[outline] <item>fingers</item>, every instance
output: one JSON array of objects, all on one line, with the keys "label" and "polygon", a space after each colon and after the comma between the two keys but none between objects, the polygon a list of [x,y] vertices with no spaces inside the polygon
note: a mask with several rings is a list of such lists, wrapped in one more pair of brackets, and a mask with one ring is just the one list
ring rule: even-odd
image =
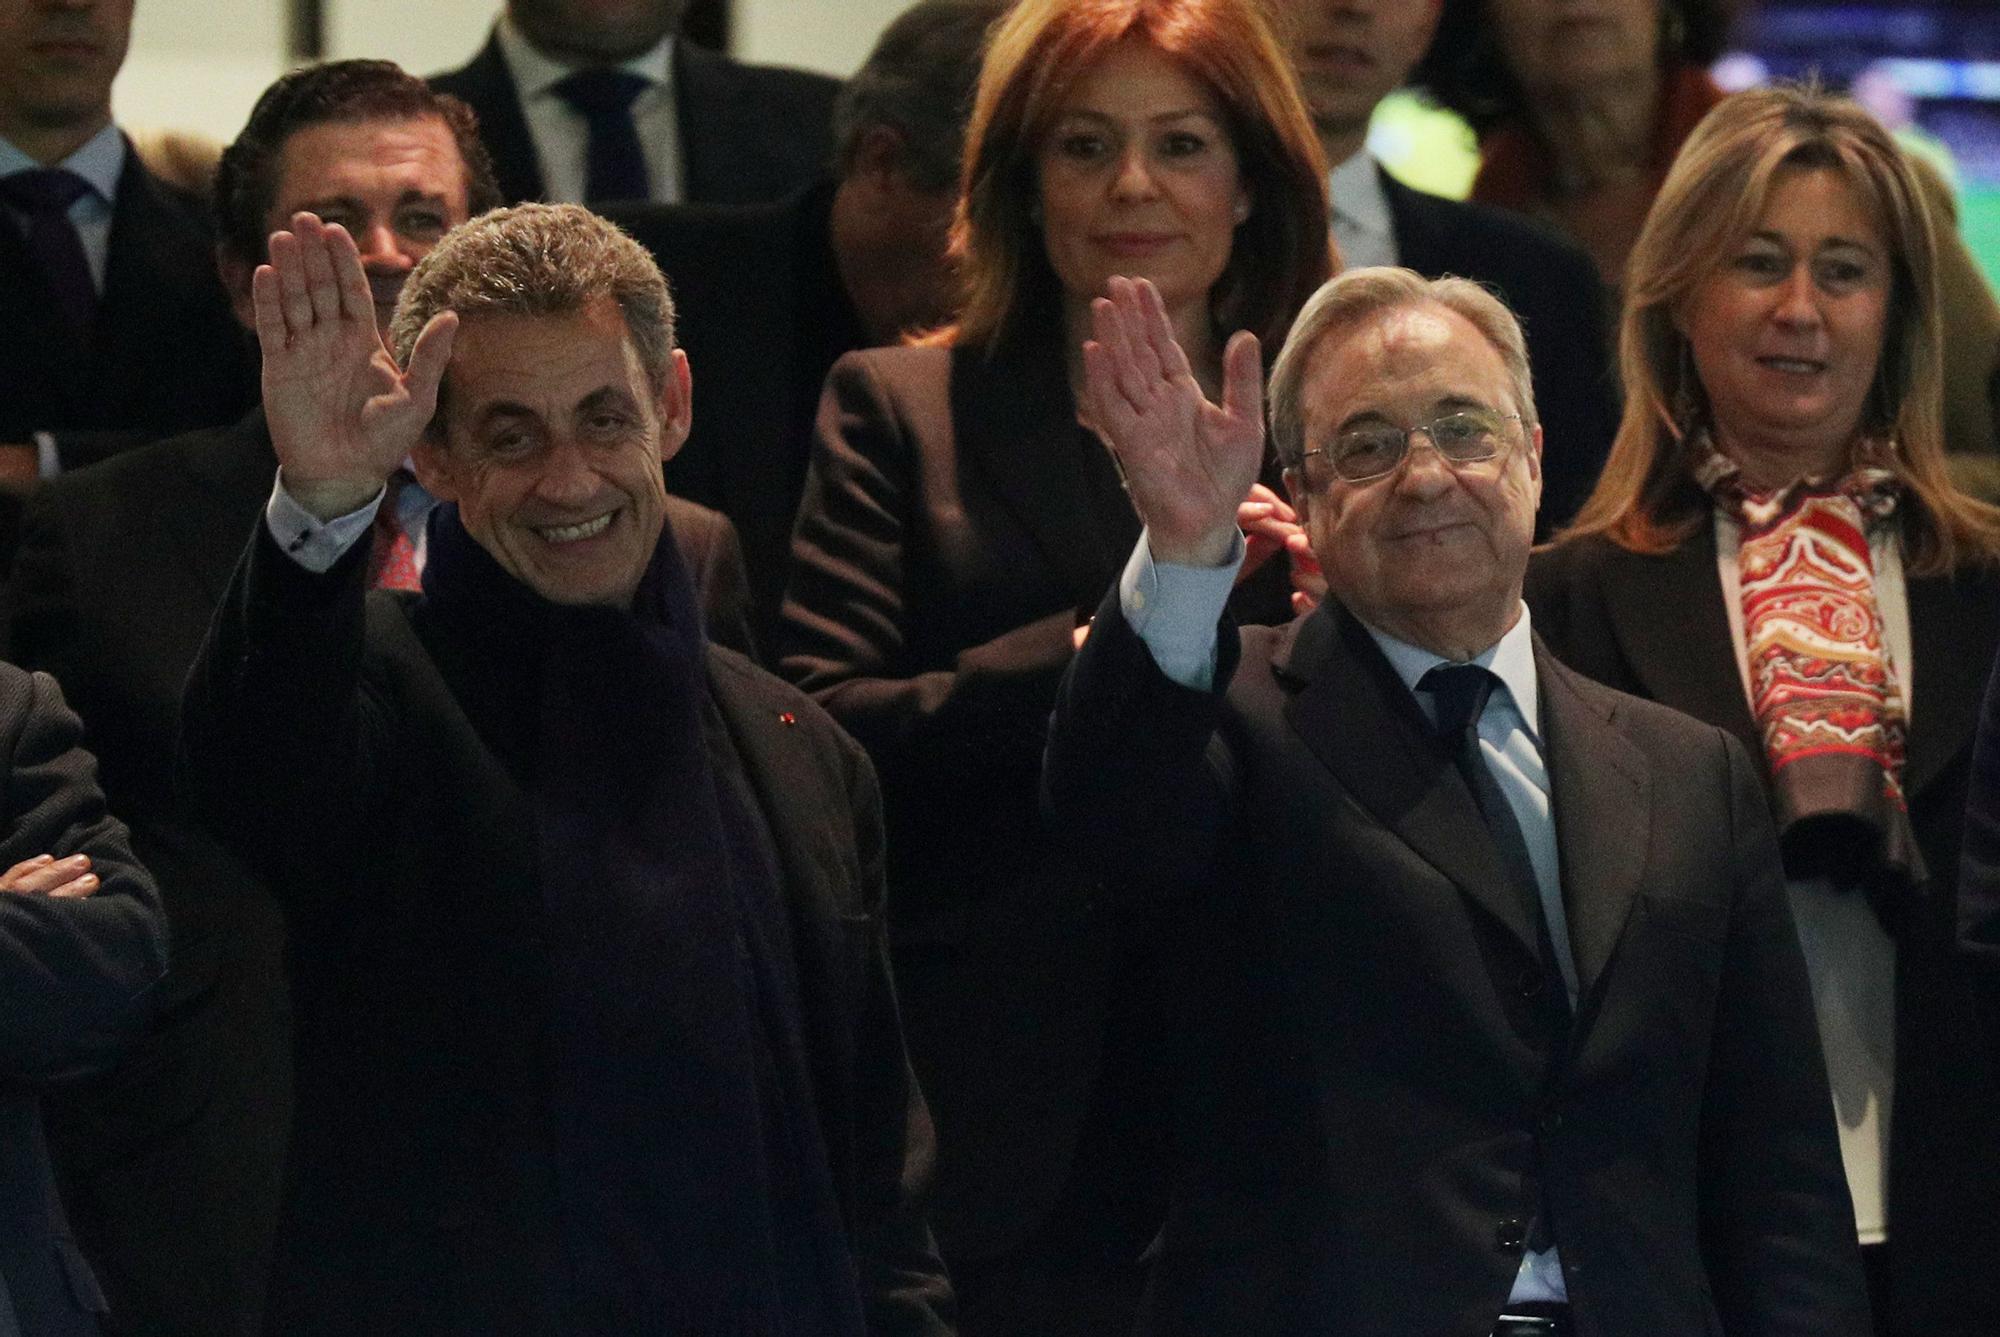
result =
[{"label": "fingers", "polygon": [[1230,339],[1225,349],[1223,361],[1224,382],[1222,408],[1231,415],[1261,424],[1263,416],[1263,376],[1258,337],[1246,330],[1239,330]]},{"label": "fingers", "polygon": [[1162,297],[1157,288],[1150,280],[1141,279],[1134,284],[1141,323],[1150,357],[1157,374],[1176,379],[1192,376],[1191,366],[1175,334]]},{"label": "fingers", "polygon": [[[293,229],[300,242],[306,288],[315,324],[330,324],[341,319],[341,292],[335,276],[336,237],[313,214],[301,213],[293,216]],[[338,236],[345,237],[344,230]]]},{"label": "fingers", "polygon": [[333,223],[325,228],[332,255],[332,266],[338,289],[340,314],[347,319],[367,321],[371,326],[375,323],[374,297],[356,243],[344,227]]},{"label": "fingers", "polygon": [[[1119,313],[1129,344],[1133,371],[1138,378],[1137,389],[1148,396],[1168,373],[1168,364],[1162,355],[1162,347],[1172,347],[1171,358],[1185,365],[1185,359],[1176,347],[1170,323],[1165,323],[1164,307],[1160,305],[1157,291],[1149,281],[1114,277],[1108,285],[1111,298]],[[1157,319],[1163,329],[1156,329],[1155,306],[1159,308]]]},{"label": "fingers", "polygon": [[313,313],[311,299],[308,293],[302,242],[295,232],[281,231],[271,234],[267,250],[269,267],[274,271],[280,308],[283,314],[289,342],[303,336],[313,327]]},{"label": "fingers", "polygon": [[434,413],[440,384],[449,359],[459,321],[456,311],[444,310],[434,315],[414,341],[405,371],[405,386],[413,405],[426,421]]},{"label": "fingers", "polygon": [[45,854],[16,864],[0,877],[0,890],[33,895],[60,895],[66,898],[89,895],[98,888],[98,878],[90,872],[91,861],[87,855],[77,854],[60,859]]},{"label": "fingers", "polygon": [[1096,341],[1104,351],[1109,372],[1108,384],[1123,401],[1136,409],[1150,402],[1150,387],[1138,364],[1132,327],[1125,308],[1118,299],[1119,287],[1127,281],[1112,279],[1112,296],[1094,300],[1092,304],[1093,331]]},{"label": "fingers", "polygon": [[257,335],[264,358],[272,361],[287,348],[289,338],[277,271],[268,263],[255,269],[252,279],[252,293]]}]

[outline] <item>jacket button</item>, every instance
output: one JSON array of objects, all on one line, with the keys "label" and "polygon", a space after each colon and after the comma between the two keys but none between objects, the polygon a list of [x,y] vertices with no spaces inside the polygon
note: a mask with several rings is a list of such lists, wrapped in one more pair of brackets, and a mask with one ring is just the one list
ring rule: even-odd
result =
[{"label": "jacket button", "polygon": [[1524,1221],[1518,1218],[1506,1218],[1499,1223],[1495,1231],[1496,1244],[1499,1249],[1510,1252],[1522,1249],[1526,1241],[1526,1226]]},{"label": "jacket button", "polygon": [[1540,993],[1543,987],[1542,972],[1538,969],[1530,969],[1523,972],[1518,981],[1517,988],[1520,997],[1531,1000]]}]

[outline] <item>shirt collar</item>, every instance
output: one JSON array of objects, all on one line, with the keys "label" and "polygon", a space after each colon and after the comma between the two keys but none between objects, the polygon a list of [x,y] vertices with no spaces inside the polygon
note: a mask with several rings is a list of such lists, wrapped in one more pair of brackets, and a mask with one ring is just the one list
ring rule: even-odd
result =
[{"label": "shirt collar", "polygon": [[[1533,649],[1531,618],[1527,605],[1522,602],[1518,619],[1499,641],[1468,662],[1490,669],[1507,691],[1515,709],[1533,737],[1539,738],[1538,688]],[[1364,622],[1363,625],[1378,645],[1401,681],[1414,693],[1423,674],[1438,665],[1452,662],[1433,652],[1404,642]]]},{"label": "shirt collar", "polygon": [[[114,202],[118,183],[125,164],[126,141],[115,124],[108,124],[55,166],[82,178],[108,206]],[[3,137],[0,137],[0,177],[43,166]]]},{"label": "shirt collar", "polygon": [[1357,151],[1331,170],[1328,178],[1329,194],[1332,210],[1357,229],[1369,234],[1387,237],[1393,234],[1393,223],[1386,194],[1382,188],[1376,161],[1365,148]]},{"label": "shirt collar", "polygon": [[[509,15],[503,12],[496,24],[496,39],[524,104],[544,96],[554,96],[551,91],[554,84],[584,65],[566,64],[544,53],[521,34]],[[651,49],[618,64],[616,68],[635,74],[660,89],[670,89],[673,37],[670,33]]]}]

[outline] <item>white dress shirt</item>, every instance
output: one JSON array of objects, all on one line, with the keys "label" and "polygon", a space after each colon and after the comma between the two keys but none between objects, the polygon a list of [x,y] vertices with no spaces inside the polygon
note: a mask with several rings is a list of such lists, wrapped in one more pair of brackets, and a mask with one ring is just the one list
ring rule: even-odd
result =
[{"label": "white dress shirt", "polygon": [[[1879,1244],[1889,1239],[1885,1198],[1895,1059],[1895,944],[1864,897],[1816,878],[1787,881],[1788,896],[1808,970],[1818,1027],[1834,1102],[1843,1162],[1861,1244]],[[1885,644],[1900,687],[1906,722],[1912,714],[1913,672],[1907,593],[1895,528],[1881,525],[1870,537],[1877,608],[1883,622]],[[1740,527],[1731,516],[1717,512],[1715,524],[1719,576],[1745,701],[1750,700],[1750,679],[1740,592]]]},{"label": "white dress shirt", "polygon": [[[296,563],[315,573],[325,573],[351,548],[370,535],[374,521],[387,492],[386,485],[357,510],[324,522],[316,518],[286,490],[280,470],[264,512],[267,528],[279,545]],[[405,483],[398,496],[397,524],[415,547],[415,565],[421,573],[426,555],[426,521],[437,500],[412,478]]]},{"label": "white dress shirt", "polygon": [[[554,202],[584,203],[589,125],[583,116],[552,89],[555,84],[582,66],[563,64],[533,47],[504,12],[495,26],[497,39],[519,96],[543,178],[545,198]],[[685,192],[681,142],[675,105],[672,69],[672,35],[649,50],[615,67],[643,78],[651,85],[632,102],[632,115],[645,158],[651,200],[658,203],[680,203]]]},{"label": "white dress shirt", "polygon": [[[1548,773],[1539,738],[1539,701],[1529,612],[1523,603],[1517,622],[1496,644],[1471,661],[1494,672],[1502,689],[1491,692],[1477,724],[1482,754],[1515,815],[1535,871],[1538,894],[1573,1008],[1579,988],[1560,889],[1559,860]],[[1144,531],[1119,581],[1121,612],[1168,679],[1194,690],[1211,690],[1216,660],[1216,628],[1246,551],[1240,535],[1226,564],[1211,569],[1153,562],[1148,535]],[[1557,1248],[1524,1252],[1508,1302],[1567,1301]],[[1431,667],[1451,661],[1367,626],[1397,674],[1434,720],[1434,702],[1414,685]]]},{"label": "white dress shirt", "polygon": [[1343,269],[1399,264],[1399,256],[1388,200],[1383,190],[1376,159],[1364,147],[1330,170],[1328,181],[1332,234],[1337,244]]}]

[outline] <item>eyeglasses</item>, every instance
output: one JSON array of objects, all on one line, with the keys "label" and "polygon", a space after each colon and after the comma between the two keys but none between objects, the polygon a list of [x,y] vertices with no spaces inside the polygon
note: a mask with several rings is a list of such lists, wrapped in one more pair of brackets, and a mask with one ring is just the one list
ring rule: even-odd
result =
[{"label": "eyeglasses", "polygon": [[1455,468],[1491,460],[1509,444],[1505,423],[1522,421],[1519,414],[1470,407],[1445,414],[1428,423],[1402,428],[1384,422],[1354,427],[1338,434],[1330,445],[1304,450],[1302,462],[1306,483],[1315,490],[1322,490],[1336,479],[1351,483],[1366,482],[1392,473],[1402,464],[1415,434],[1422,433],[1443,460]]}]

